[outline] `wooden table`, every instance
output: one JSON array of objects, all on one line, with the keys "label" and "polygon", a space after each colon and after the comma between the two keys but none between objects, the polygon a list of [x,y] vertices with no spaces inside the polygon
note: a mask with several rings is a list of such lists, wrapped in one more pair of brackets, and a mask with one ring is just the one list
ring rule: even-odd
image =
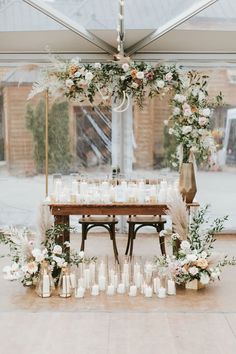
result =
[{"label": "wooden table", "polygon": [[[161,215],[166,215],[168,208],[167,204],[147,204],[149,203],[143,204],[118,203],[102,204],[66,204],[52,203],[48,205],[50,206],[51,212],[54,217],[54,221],[55,225],[62,224],[69,225],[69,219],[70,215]],[[61,242],[70,241],[70,236],[69,231],[66,231]],[[199,203],[195,202],[187,204],[187,209],[195,208],[199,207]]]}]

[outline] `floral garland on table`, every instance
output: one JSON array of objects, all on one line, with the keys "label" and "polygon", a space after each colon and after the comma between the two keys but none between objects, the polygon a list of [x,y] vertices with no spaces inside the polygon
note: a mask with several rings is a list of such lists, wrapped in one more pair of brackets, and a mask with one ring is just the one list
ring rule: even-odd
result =
[{"label": "floral garland on table", "polygon": [[[170,273],[173,277],[176,283],[181,284],[185,284],[195,280],[200,281],[201,284],[205,285],[212,281],[219,279],[222,272],[222,268],[227,265],[236,265],[236,260],[235,256],[230,259],[227,255],[220,259],[218,255],[213,252],[213,245],[216,240],[214,236],[215,233],[222,231],[223,227],[223,223],[227,220],[227,216],[222,218],[215,219],[208,229],[204,227],[208,222],[205,217],[208,209],[208,205],[196,212],[188,226],[184,224],[183,220],[187,222],[187,211],[185,206],[186,215],[175,216],[174,229],[185,231],[181,233],[172,233],[166,230],[161,232],[161,237],[170,236],[173,248],[176,249],[176,242],[180,244],[174,256],[160,257],[156,257],[155,264],[159,266],[164,264],[168,269]],[[176,197],[170,207],[170,215],[175,211],[178,215],[178,212],[176,208],[176,199],[178,204],[182,202],[184,204],[181,197]],[[179,213],[183,214],[183,210]]]},{"label": "floral garland on table", "polygon": [[79,263],[90,261],[84,257],[84,252],[80,252],[78,253],[70,248],[70,242],[65,242],[62,247],[58,242],[60,237],[67,227],[63,225],[57,225],[59,226],[52,227],[46,231],[46,237],[40,246],[36,236],[33,232],[27,229],[23,229],[9,228],[1,232],[0,233],[0,243],[3,243],[9,246],[10,253],[6,255],[11,258],[11,265],[3,267],[3,272],[5,280],[20,280],[24,286],[32,286],[36,285],[39,275],[41,265],[43,261],[47,262],[51,271],[54,282],[58,282],[61,270],[62,267],[74,265],[78,267]]},{"label": "floral garland on table", "polygon": [[153,97],[159,94],[162,96],[172,91],[171,105],[172,109],[171,117],[164,123],[170,126],[169,130],[169,134],[173,134],[180,145],[179,151],[177,155],[180,161],[187,162],[191,153],[197,154],[198,160],[202,161],[207,159],[214,149],[214,145],[210,130],[210,118],[212,114],[212,107],[216,104],[220,104],[222,99],[221,94],[216,97],[216,102],[210,101],[208,97],[207,87],[207,76],[203,75],[194,71],[186,71],[174,65],[170,66],[161,65],[155,66],[142,62],[111,63],[82,64],[79,58],[75,58],[67,62],[62,62],[54,58],[53,61],[54,66],[53,69],[45,73],[39,83],[34,83],[30,98],[46,89],[54,95],[61,94],[72,100],[82,102],[88,99],[92,105],[94,101],[95,97],[100,98],[101,104],[109,104],[112,97],[117,106],[113,109],[119,113],[127,109],[129,104],[129,98],[131,98],[142,108],[145,97]]}]

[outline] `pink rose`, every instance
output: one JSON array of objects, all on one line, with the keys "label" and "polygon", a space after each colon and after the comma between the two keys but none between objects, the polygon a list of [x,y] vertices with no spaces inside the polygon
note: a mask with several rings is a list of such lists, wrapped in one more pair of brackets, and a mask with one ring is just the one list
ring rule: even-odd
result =
[{"label": "pink rose", "polygon": [[207,125],[208,121],[208,118],[202,116],[200,117],[199,118],[198,122],[200,126],[204,126]]}]

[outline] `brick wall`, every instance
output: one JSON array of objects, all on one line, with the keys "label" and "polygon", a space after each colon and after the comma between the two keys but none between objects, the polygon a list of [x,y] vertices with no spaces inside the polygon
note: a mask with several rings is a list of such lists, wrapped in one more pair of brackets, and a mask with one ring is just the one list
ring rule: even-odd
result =
[{"label": "brick wall", "polygon": [[[25,120],[27,104],[27,97],[31,89],[31,85],[27,85],[23,86],[6,86],[3,91],[4,106],[5,128],[6,135],[5,138],[5,157],[8,164],[8,168],[12,173],[23,174],[33,174],[35,171],[35,167],[33,157],[33,142],[31,132],[27,129]],[[35,104],[36,100],[31,101],[31,104]]]}]

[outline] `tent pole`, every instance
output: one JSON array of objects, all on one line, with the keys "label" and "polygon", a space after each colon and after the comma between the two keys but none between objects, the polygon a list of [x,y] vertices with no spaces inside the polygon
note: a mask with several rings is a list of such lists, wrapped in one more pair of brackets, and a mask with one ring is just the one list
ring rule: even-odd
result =
[{"label": "tent pole", "polygon": [[48,113],[49,103],[48,90],[46,90],[45,93],[45,191],[46,199],[48,196]]}]

